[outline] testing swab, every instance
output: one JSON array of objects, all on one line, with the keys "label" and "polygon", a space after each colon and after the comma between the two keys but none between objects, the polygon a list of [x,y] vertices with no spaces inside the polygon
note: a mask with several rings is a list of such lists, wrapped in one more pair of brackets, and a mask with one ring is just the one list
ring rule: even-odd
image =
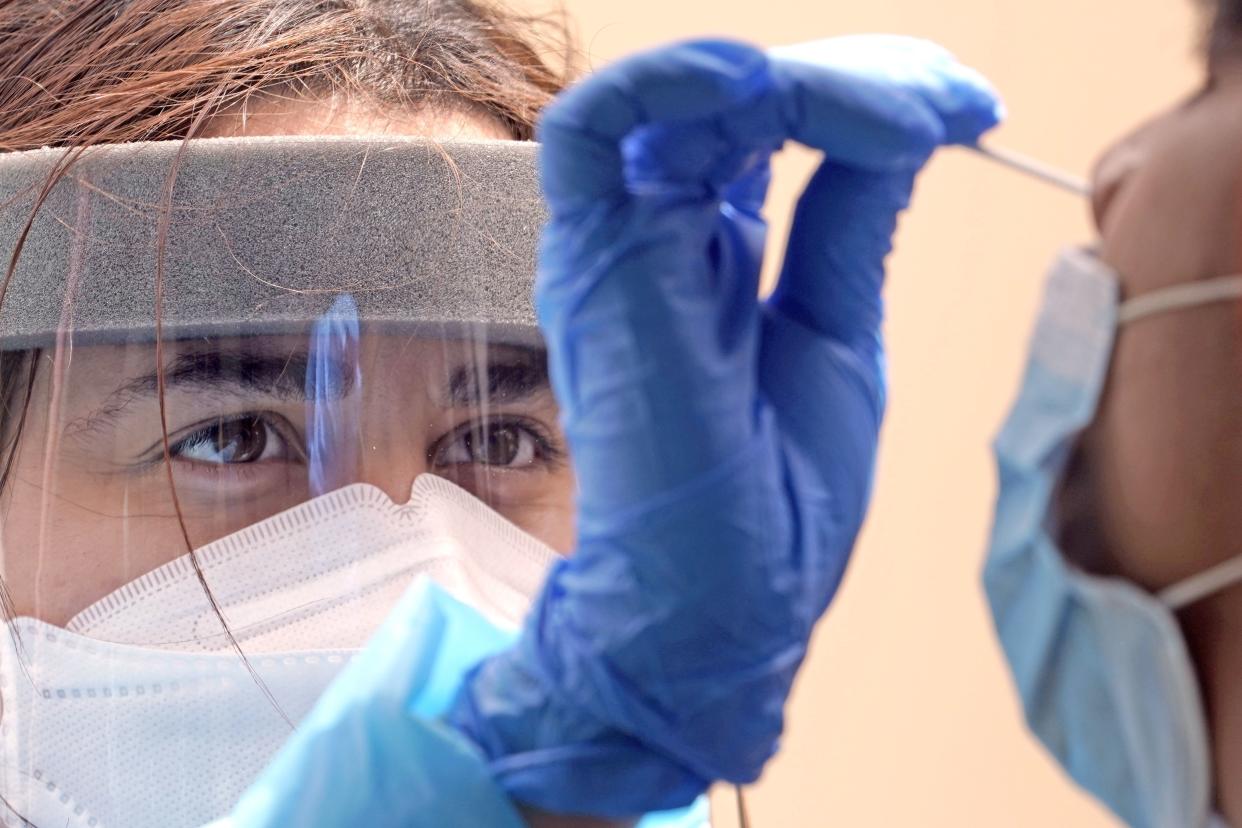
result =
[{"label": "testing swab", "polygon": [[1011,151],[978,145],[967,147],[983,156],[1011,169],[1034,177],[1082,197],[1089,197],[1091,191],[1086,181],[1053,168],[1027,156]]}]

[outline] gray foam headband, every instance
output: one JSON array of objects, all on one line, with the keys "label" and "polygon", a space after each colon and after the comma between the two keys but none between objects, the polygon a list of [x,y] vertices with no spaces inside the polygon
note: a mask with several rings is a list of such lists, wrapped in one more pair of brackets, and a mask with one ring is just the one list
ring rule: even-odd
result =
[{"label": "gray foam headband", "polygon": [[[303,330],[329,308],[340,291],[351,293],[365,322],[444,332],[486,324],[489,337],[510,341],[538,341],[531,298],[539,229],[545,218],[536,169],[536,144],[509,141],[433,141],[399,138],[282,137],[205,139],[188,142],[180,159],[169,212],[160,208],[181,141],[93,147],[71,168],[39,210],[0,310],[0,349],[49,345],[60,331],[71,331],[74,342],[150,341],[155,327],[157,238],[162,213],[169,219],[163,266],[162,326],[166,337]],[[65,150],[46,149],[0,155],[0,250],[6,267],[41,186]]]}]

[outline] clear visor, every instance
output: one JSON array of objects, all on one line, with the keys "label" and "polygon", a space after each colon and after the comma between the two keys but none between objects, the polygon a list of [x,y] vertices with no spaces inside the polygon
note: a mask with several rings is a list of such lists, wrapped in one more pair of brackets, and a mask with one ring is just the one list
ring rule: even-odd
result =
[{"label": "clear visor", "polygon": [[427,473],[449,480],[522,529],[561,551],[573,543],[572,476],[541,347],[490,342],[483,328],[477,337],[433,338],[425,327],[417,333],[373,332],[348,312],[353,303],[343,296],[341,308],[298,334],[204,337],[148,343],[56,347],[4,353],[0,431],[3,435],[2,475],[3,577],[11,615],[30,616],[61,626],[111,592],[173,559],[329,492],[357,483],[377,487],[397,505],[408,502],[415,479]]}]

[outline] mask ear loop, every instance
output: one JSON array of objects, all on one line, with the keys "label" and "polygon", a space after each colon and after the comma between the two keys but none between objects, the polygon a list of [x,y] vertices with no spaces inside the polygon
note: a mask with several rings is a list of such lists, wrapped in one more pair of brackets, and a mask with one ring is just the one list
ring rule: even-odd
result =
[{"label": "mask ear loop", "polygon": [[1242,274],[1164,288],[1130,299],[1122,304],[1118,312],[1118,325],[1124,325],[1151,316],[1201,305],[1242,298]]},{"label": "mask ear loop", "polygon": [[[1237,275],[1225,276],[1163,289],[1128,300],[1120,306],[1118,314],[1118,325],[1124,325],[1149,316],[1210,303],[1242,298],[1242,234],[1239,234],[1236,264],[1240,269]],[[1238,212],[1242,215],[1242,179],[1238,186]]]},{"label": "mask ear loop", "polygon": [[[1233,275],[1161,289],[1124,302],[1118,310],[1118,326],[1156,315],[1202,305],[1242,298],[1242,275]],[[1163,590],[1156,597],[1172,611],[1180,610],[1242,581],[1242,556],[1236,556]]]},{"label": "mask ear loop", "polygon": [[1159,600],[1171,610],[1175,611],[1180,610],[1242,581],[1242,555],[1229,559],[1183,581],[1161,591],[1158,595]]}]

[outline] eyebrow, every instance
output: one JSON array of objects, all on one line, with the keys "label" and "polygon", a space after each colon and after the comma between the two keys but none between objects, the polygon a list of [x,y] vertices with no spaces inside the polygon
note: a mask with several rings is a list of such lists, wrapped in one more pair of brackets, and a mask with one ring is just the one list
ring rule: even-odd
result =
[{"label": "eyebrow", "polygon": [[[176,355],[163,370],[165,391],[216,392],[237,395],[256,394],[286,402],[305,402],[311,399],[341,399],[353,391],[355,375],[347,359],[328,364],[316,375],[329,377],[330,385],[323,389],[308,389],[307,374],[313,360],[306,350],[274,349],[257,344],[243,346],[199,349]],[[452,370],[439,398],[441,406],[466,408],[489,404],[512,404],[549,390],[545,349],[525,346],[500,346],[486,351],[485,365],[467,364]],[[133,403],[159,394],[159,376],[154,371],[128,380],[113,390],[93,412],[67,425],[66,432],[79,433],[111,424]],[[480,366],[485,370],[485,382],[480,380]]]},{"label": "eyebrow", "polygon": [[[307,399],[306,378],[311,359],[306,351],[272,351],[261,348],[247,349],[230,348],[193,351],[177,355],[163,370],[164,391],[180,390],[203,391],[253,392],[287,401],[299,401]],[[155,396],[159,389],[159,374],[153,371],[125,382],[109,395],[109,400],[119,398],[127,401],[136,397]],[[352,373],[344,369],[345,365],[334,365],[329,376],[346,378],[347,382],[335,386],[322,396],[339,397],[348,394],[352,387]]]},{"label": "eyebrow", "polygon": [[461,366],[452,372],[446,385],[445,403],[450,407],[474,407],[486,404],[512,404],[549,390],[549,380],[545,350],[539,348],[507,346],[495,351],[488,350],[485,367],[486,383],[481,380],[479,366],[475,364]]},{"label": "eyebrow", "polygon": [[[305,401],[308,396],[306,377],[311,360],[306,350],[275,349],[256,342],[222,348],[218,347],[199,348],[178,354],[163,369],[164,391],[219,392],[239,396],[254,393],[284,401]],[[64,431],[69,435],[88,433],[112,425],[134,402],[158,396],[160,378],[157,370],[127,380],[108,394],[101,404],[88,414],[67,424]],[[332,366],[327,373],[333,377],[348,377],[352,388],[353,373],[344,371],[344,362]],[[342,385],[320,395],[325,398],[346,395],[351,388]]]}]

